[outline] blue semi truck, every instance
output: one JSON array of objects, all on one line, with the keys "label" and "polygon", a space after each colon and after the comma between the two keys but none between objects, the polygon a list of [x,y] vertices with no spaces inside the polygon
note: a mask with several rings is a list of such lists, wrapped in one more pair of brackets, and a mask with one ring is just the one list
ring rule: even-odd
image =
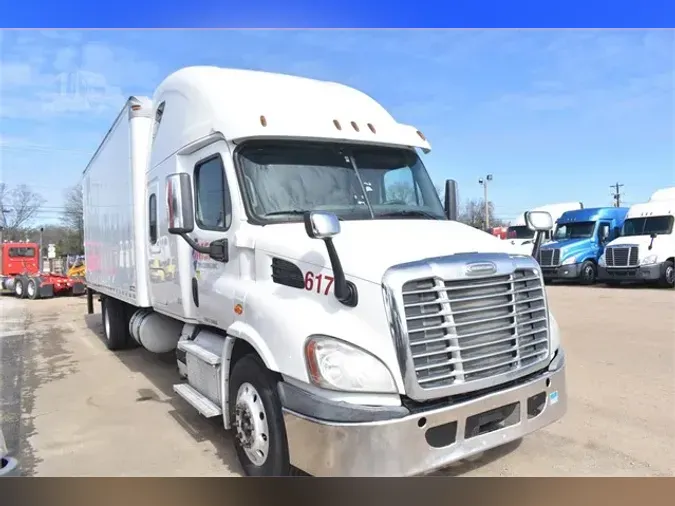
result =
[{"label": "blue semi truck", "polygon": [[606,245],[621,234],[621,230],[629,208],[605,207],[574,210],[563,213],[557,221],[552,241],[542,245],[538,257],[545,281],[564,280],[577,281],[582,284],[589,285],[595,283],[598,271],[598,260],[601,256]]}]

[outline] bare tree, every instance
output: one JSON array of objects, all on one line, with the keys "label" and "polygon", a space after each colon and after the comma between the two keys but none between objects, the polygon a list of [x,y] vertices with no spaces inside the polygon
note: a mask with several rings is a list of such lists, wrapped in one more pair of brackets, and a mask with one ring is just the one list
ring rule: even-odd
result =
[{"label": "bare tree", "polygon": [[[458,220],[466,224],[485,231],[485,207],[484,200],[473,199],[466,202],[460,211]],[[495,216],[494,207],[494,203],[490,202],[488,203],[489,215],[489,221],[492,226],[502,226],[502,221]]]},{"label": "bare tree", "polygon": [[82,188],[81,184],[77,184],[67,189],[64,193],[64,209],[61,220],[62,224],[68,231],[67,241],[69,249],[72,249],[71,253],[81,253],[83,249],[84,223],[83,220],[83,201]]},{"label": "bare tree", "polygon": [[17,239],[20,234],[30,226],[31,222],[37,217],[37,213],[46,200],[40,194],[31,190],[30,186],[24,184],[19,185],[12,189],[6,183],[0,182],[0,227],[2,227],[6,239]]}]

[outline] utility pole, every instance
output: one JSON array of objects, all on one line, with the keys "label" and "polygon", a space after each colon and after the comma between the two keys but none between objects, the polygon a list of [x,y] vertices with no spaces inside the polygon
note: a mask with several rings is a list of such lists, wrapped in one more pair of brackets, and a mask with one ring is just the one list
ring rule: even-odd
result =
[{"label": "utility pole", "polygon": [[492,174],[488,174],[485,179],[479,178],[478,182],[483,186],[484,192],[485,219],[485,230],[488,231],[489,229],[489,212],[488,189],[488,182],[492,181],[493,177]]},{"label": "utility pole", "polygon": [[614,200],[614,207],[620,207],[621,201],[621,197],[620,188],[624,186],[624,185],[617,182],[613,185],[609,185],[614,191],[613,195],[612,196]]}]

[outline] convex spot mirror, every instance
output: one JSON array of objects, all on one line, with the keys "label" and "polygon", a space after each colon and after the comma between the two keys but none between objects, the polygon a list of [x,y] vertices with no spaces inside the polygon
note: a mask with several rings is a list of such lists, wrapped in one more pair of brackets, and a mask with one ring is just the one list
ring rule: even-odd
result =
[{"label": "convex spot mirror", "polygon": [[170,174],[166,179],[167,204],[168,216],[168,233],[180,235],[192,232],[194,228],[193,204],[191,186],[190,176],[185,173]]},{"label": "convex spot mirror", "polygon": [[340,223],[338,217],[333,213],[322,211],[311,211],[306,214],[304,221],[306,231],[309,237],[316,239],[328,239],[340,234]]},{"label": "convex spot mirror", "polygon": [[553,221],[551,216],[549,212],[543,211],[529,211],[525,213],[525,220],[527,225],[530,230],[539,231],[550,231],[553,227]]}]

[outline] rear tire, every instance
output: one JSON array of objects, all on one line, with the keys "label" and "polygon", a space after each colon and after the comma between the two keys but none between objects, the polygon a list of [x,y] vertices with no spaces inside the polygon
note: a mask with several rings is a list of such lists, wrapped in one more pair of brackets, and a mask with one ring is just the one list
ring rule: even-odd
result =
[{"label": "rear tire", "polygon": [[102,319],[105,342],[108,349],[112,351],[120,350],[126,348],[131,338],[129,331],[128,319],[126,317],[125,304],[115,299],[106,297],[102,299]]},{"label": "rear tire", "polygon": [[669,260],[665,263],[663,275],[659,281],[659,285],[663,288],[675,288],[675,267],[672,261]]},{"label": "rear tire", "polygon": [[25,278],[21,277],[16,277],[14,285],[14,293],[17,298],[22,299],[26,297],[26,292],[25,285],[26,287],[26,282]]},{"label": "rear tire", "polygon": [[581,285],[592,285],[595,283],[597,276],[597,269],[595,263],[587,259],[582,265],[580,271],[579,277]]},{"label": "rear tire", "polygon": [[229,398],[232,403],[229,415],[234,438],[234,443],[237,456],[246,476],[262,477],[267,476],[289,476],[293,474],[290,464],[287,439],[281,406],[276,387],[276,380],[256,355],[250,353],[237,361],[231,373],[229,385]]},{"label": "rear tire", "polygon": [[26,285],[26,293],[29,299],[35,300],[40,298],[40,283],[38,279],[34,278],[29,278]]}]

